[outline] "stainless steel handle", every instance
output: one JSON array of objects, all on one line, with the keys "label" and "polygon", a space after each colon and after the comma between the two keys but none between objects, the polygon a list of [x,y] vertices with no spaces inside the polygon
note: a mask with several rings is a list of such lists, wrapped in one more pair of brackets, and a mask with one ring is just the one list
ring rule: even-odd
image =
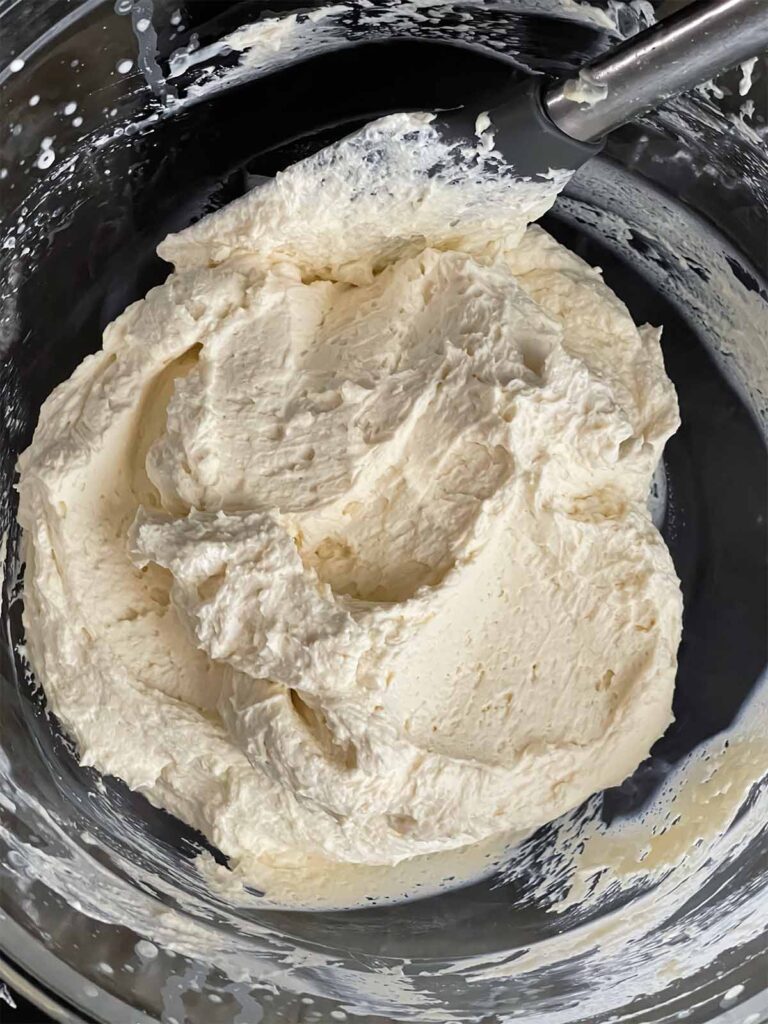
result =
[{"label": "stainless steel handle", "polygon": [[[545,94],[544,105],[551,120],[570,137],[583,141],[595,140],[637,115],[768,48],[768,0],[694,0],[691,4],[631,39],[582,70],[579,77],[559,83]],[[568,97],[579,81],[588,83],[593,94],[605,91],[605,98],[588,103]]]}]

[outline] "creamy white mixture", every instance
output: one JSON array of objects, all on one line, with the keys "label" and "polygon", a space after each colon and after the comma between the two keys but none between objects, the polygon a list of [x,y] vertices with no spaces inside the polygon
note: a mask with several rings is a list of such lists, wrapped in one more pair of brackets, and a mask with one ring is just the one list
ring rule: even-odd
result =
[{"label": "creamy white mixture", "polygon": [[679,424],[674,389],[665,375],[656,327],[639,328],[596,271],[530,223],[552,204],[564,178],[537,185],[514,180],[484,137],[476,150],[448,154],[425,116],[398,114],[291,168],[272,182],[160,245],[175,273],[109,325],[102,349],[46,400],[32,445],[21,458],[19,519],[25,530],[25,622],[29,654],[54,712],[78,744],[81,760],[113,775],[208,835],[246,879],[263,885],[275,864],[386,865],[532,829],[629,774],[669,723],[681,619],[681,596],[670,557],[646,510],[646,494],[665,441]]},{"label": "creamy white mixture", "polygon": [[591,106],[604,100],[608,94],[608,87],[606,83],[597,81],[588,70],[581,70],[576,78],[566,81],[563,87],[563,93],[565,97],[573,102]]}]

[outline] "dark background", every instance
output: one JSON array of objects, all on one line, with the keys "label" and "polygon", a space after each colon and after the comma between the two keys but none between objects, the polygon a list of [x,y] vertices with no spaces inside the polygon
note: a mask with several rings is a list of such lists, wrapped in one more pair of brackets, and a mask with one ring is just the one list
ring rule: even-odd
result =
[{"label": "dark background", "polygon": [[52,1024],[51,1019],[27,1001],[23,999],[14,992],[9,990],[9,994],[16,1004],[16,1009],[11,1009],[6,1000],[0,1000],[0,1021],[4,1024],[37,1024]]}]

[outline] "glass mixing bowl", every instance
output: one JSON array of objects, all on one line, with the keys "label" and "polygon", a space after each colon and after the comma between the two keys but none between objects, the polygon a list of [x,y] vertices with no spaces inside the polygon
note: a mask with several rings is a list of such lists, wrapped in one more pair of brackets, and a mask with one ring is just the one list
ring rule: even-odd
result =
[{"label": "glass mixing bowl", "polygon": [[[476,884],[421,900],[346,912],[303,913],[237,907],[208,890],[193,863],[206,841],[114,779],[80,766],[24,659],[14,482],[17,454],[29,443],[42,399],[99,343],[104,326],[168,272],[153,250],[162,237],[229,201],[277,170],[383,112],[454,105],[509,72],[558,73],[573,67],[646,24],[653,6],[647,2],[582,4],[569,0],[347,0],[328,8],[279,2],[0,0],[0,286],[2,526],[4,543],[0,837],[2,844],[4,976],[57,1019],[217,1024],[296,1021],[579,1022],[723,1021],[754,1024],[768,1019],[768,790],[759,776],[766,763],[766,472],[768,159],[764,145],[765,66],[754,71],[758,87],[741,96],[739,71],[722,79],[725,96],[694,93],[614,134],[603,156],[582,169],[545,220],[545,227],[603,272],[639,322],[663,323],[665,362],[680,396],[682,427],[668,445],[653,504],[682,581],[686,610],[675,704],[676,721],[631,779],[528,839],[503,866]],[[704,848],[695,842],[664,870],[588,898],[563,901],[586,828],[618,831],[650,818],[684,774],[701,766],[725,737],[739,767],[751,751],[749,785],[721,787],[701,801],[707,808],[736,793],[723,835]],[[283,19],[240,50],[221,38],[262,16]]]}]

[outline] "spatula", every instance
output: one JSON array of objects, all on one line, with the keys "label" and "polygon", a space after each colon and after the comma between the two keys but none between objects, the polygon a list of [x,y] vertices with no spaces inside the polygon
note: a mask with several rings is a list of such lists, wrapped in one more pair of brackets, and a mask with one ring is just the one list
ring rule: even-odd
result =
[{"label": "spatula", "polygon": [[606,53],[567,79],[553,80],[538,78],[512,84],[507,92],[439,115],[437,123],[442,135],[451,141],[474,138],[480,116],[487,113],[496,148],[522,177],[546,176],[550,169],[576,169],[602,149],[607,134],[635,116],[656,107],[672,97],[768,49],[768,0],[693,0],[686,7]]}]

